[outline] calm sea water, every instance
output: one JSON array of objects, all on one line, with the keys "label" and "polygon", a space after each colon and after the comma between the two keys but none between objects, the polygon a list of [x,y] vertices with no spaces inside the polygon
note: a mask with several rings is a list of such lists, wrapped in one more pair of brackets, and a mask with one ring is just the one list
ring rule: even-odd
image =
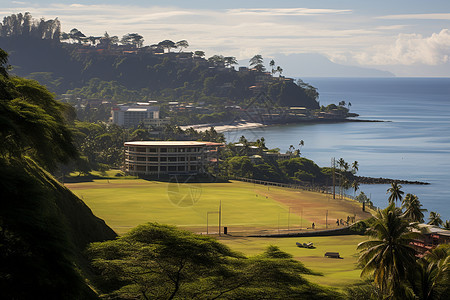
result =
[{"label": "calm sea water", "polygon": [[[228,141],[234,141],[244,134],[250,141],[264,136],[268,148],[279,148],[284,152],[292,145],[297,146],[300,140],[304,140],[304,146],[301,150],[303,156],[313,160],[321,166],[330,166],[332,157],[343,158],[349,162],[358,161],[360,166],[358,174],[364,176],[423,181],[431,183],[430,185],[403,185],[404,192],[416,194],[423,205],[429,211],[435,211],[441,214],[443,220],[450,219],[450,78],[366,78],[362,79],[348,78],[302,78],[307,82],[318,88],[320,95],[320,105],[326,105],[343,100],[351,104],[351,111],[360,114],[360,119],[387,121],[385,122],[353,122],[333,124],[302,124],[278,126],[271,126],[263,128],[228,132],[226,136]],[[375,205],[383,208],[387,206],[387,193],[388,185],[362,185],[361,190],[371,197]]]}]

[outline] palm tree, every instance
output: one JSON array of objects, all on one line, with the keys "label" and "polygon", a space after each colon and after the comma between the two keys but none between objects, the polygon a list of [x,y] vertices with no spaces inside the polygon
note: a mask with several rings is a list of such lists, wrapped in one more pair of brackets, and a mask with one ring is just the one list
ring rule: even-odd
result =
[{"label": "palm tree", "polygon": [[354,196],[356,196],[356,193],[359,188],[359,184],[355,179],[352,183],[351,187],[354,189]]},{"label": "palm tree", "polygon": [[443,226],[444,229],[450,230],[450,220],[446,220]]},{"label": "palm tree", "polygon": [[269,64],[270,68],[271,66],[271,70],[272,76],[273,76],[275,72],[274,65],[275,67],[275,61],[272,59]]},{"label": "palm tree", "polygon": [[343,199],[345,195],[345,191],[349,189],[351,186],[351,184],[349,180],[345,177],[344,177],[341,183],[341,196]]},{"label": "palm tree", "polygon": [[429,218],[429,222],[426,224],[438,226],[442,226],[443,224],[443,222],[439,213],[438,213],[431,211],[430,214]]},{"label": "palm tree", "polygon": [[359,258],[359,262],[363,268],[361,273],[361,277],[372,275],[374,282],[382,292],[389,297],[397,297],[404,291],[403,286],[404,279],[415,264],[415,249],[409,244],[415,239],[421,237],[420,233],[411,231],[416,225],[411,223],[400,215],[401,211],[392,203],[384,210],[379,210],[374,218],[375,220],[374,225],[366,231],[373,239],[363,242],[358,245],[357,249],[361,251]]},{"label": "palm tree", "polygon": [[342,158],[341,157],[338,161],[338,164],[341,169],[343,169],[343,168],[345,164],[345,160]]},{"label": "palm tree", "polygon": [[358,173],[356,172],[359,171],[359,166],[358,161],[354,161],[352,164],[352,173],[354,174]]},{"label": "palm tree", "polygon": [[396,182],[392,182],[394,183],[391,183],[391,187],[387,190],[387,193],[390,193],[388,200],[389,200],[389,203],[393,203],[397,201],[398,200],[402,201],[402,195],[405,193],[400,189],[403,187]]},{"label": "palm tree", "polygon": [[402,202],[402,209],[404,209],[404,211],[403,216],[408,219],[414,222],[418,222],[423,223],[424,221],[424,216],[423,212],[425,212],[428,210],[420,208],[422,207],[418,197],[415,195],[407,193]]},{"label": "palm tree", "polygon": [[279,74],[279,77],[281,77],[283,70],[280,66],[277,66],[276,72],[280,73]]},{"label": "palm tree", "polygon": [[299,154],[300,156],[301,147],[304,146],[304,141],[302,140],[300,140],[299,145]]},{"label": "palm tree", "polygon": [[410,279],[415,295],[420,299],[444,299],[450,290],[449,281],[450,283],[450,248],[446,245],[442,245],[426,253],[424,257],[418,260],[417,268],[417,272],[412,274],[412,278]]}]

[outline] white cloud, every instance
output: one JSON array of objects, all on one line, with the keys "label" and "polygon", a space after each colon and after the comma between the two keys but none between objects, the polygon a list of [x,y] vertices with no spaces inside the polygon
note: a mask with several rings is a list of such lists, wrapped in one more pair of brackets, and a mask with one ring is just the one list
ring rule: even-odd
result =
[{"label": "white cloud", "polygon": [[431,14],[411,14],[391,15],[375,17],[378,19],[399,20],[450,20],[450,13],[433,13]]},{"label": "white cloud", "polygon": [[[344,25],[347,15],[352,13],[352,10],[342,9],[278,8],[264,9],[234,9],[224,10],[202,9],[183,9],[176,7],[151,7],[95,4],[54,4],[44,7],[37,5],[31,10],[25,7],[23,11],[29,11],[36,17],[44,16],[48,19],[58,17],[61,21],[63,31],[68,31],[75,27],[87,35],[99,36],[106,31],[110,34],[119,36],[131,32],[137,32],[144,36],[146,44],[156,43],[164,39],[188,39],[192,49],[203,49],[210,55],[218,53],[237,56],[238,59],[250,57],[249,52],[256,51],[264,55],[282,51],[287,53],[310,52],[317,50],[322,51],[326,46],[325,39],[347,39],[343,44],[348,44],[348,40],[353,37],[371,35],[374,31],[368,28],[357,28],[353,26],[348,27]],[[329,26],[333,18],[341,18],[341,26]],[[324,15],[328,16],[326,21],[321,21]],[[307,20],[296,16],[309,16]],[[287,16],[293,16],[293,18],[283,18]],[[18,11],[16,7],[12,12]]]},{"label": "white cloud", "polygon": [[352,12],[352,10],[344,9],[346,10],[328,9],[321,9],[299,8],[256,8],[252,9],[232,9],[227,11],[230,13],[236,15],[248,15],[271,16],[300,16],[313,15],[336,14],[347,14]]},{"label": "white cloud", "polygon": [[409,27],[409,25],[389,25],[385,26],[378,26],[374,29],[379,30],[392,30],[390,31],[394,30],[396,31]]},{"label": "white cloud", "polygon": [[449,29],[443,29],[438,33],[434,33],[428,37],[424,37],[419,34],[400,34],[393,45],[380,45],[375,47],[367,52],[356,54],[355,57],[360,64],[375,65],[412,65],[416,64],[435,65],[446,63],[449,61],[450,51],[450,33]]},{"label": "white cloud", "polygon": [[[0,15],[29,11],[36,18],[44,17],[49,20],[58,17],[62,24],[63,31],[68,31],[75,27],[87,35],[100,36],[106,31],[111,35],[121,36],[127,33],[136,32],[144,36],[145,44],[149,45],[165,39],[178,40],[185,39],[189,41],[191,51],[204,50],[207,56],[218,54],[229,56],[235,56],[239,59],[247,59],[257,53],[267,57],[277,53],[287,54],[304,53],[321,53],[333,61],[345,64],[380,65],[394,64],[403,65],[421,63],[435,65],[448,60],[448,30],[430,35],[444,28],[449,28],[450,13],[395,15],[377,17],[362,14],[358,11],[349,9],[281,8],[193,9],[188,9],[171,6],[142,6],[123,4],[52,4],[44,5],[33,2],[33,4],[16,5],[12,8],[1,7]],[[438,22],[424,22],[417,19],[442,20]],[[416,32],[422,34],[408,34],[408,32]]]}]

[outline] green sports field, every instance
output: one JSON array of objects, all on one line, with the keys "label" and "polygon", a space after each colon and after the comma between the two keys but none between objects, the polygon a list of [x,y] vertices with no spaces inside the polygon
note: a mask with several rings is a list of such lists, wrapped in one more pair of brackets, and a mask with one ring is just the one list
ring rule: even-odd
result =
[{"label": "green sports field", "polygon": [[[369,214],[362,212],[359,204],[348,200],[333,200],[329,195],[305,191],[263,186],[244,182],[218,183],[185,183],[149,181],[138,179],[118,179],[110,180],[103,179],[90,182],[65,184],[91,208],[96,215],[103,219],[117,232],[121,234],[140,224],[148,222],[157,222],[176,225],[199,232],[206,232],[208,223],[210,232],[217,232],[218,218],[217,212],[221,202],[222,214],[222,225],[228,227],[230,232],[240,232],[260,230],[268,230],[275,232],[291,229],[307,229],[314,221],[316,229],[335,228],[337,218],[345,220],[347,216],[356,214],[358,219],[368,218]],[[324,224],[328,217],[328,227]]]},{"label": "green sports field", "polygon": [[[121,235],[137,225],[149,222],[155,222],[171,224],[203,234],[207,232],[207,222],[209,233],[217,234],[219,202],[222,206],[222,225],[228,227],[230,236],[218,238],[230,247],[247,255],[253,255],[263,252],[268,245],[276,245],[304,263],[308,267],[325,275],[323,276],[306,276],[313,282],[339,288],[359,281],[360,272],[356,267],[357,254],[356,249],[357,244],[366,238],[361,236],[350,236],[299,238],[248,238],[243,235],[251,233],[286,233],[289,227],[292,232],[309,230],[313,221],[316,226],[315,230],[329,228],[336,228],[336,219],[344,219],[348,216],[356,215],[357,220],[368,218],[369,214],[361,211],[359,204],[349,200],[332,199],[329,195],[305,191],[258,185],[235,181],[228,183],[185,183],[149,181],[138,179],[100,179],[89,182],[65,184],[88,205],[97,216],[105,220],[108,225]],[[298,242],[313,242],[317,249],[301,249],[294,244]],[[323,256],[327,251],[340,253],[343,259],[330,259]]]}]

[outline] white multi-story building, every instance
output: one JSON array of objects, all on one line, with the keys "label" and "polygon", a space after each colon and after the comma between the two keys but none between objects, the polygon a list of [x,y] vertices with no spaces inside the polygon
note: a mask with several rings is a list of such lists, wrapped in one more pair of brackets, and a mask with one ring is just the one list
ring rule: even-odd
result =
[{"label": "white multi-story building", "polygon": [[218,147],[223,146],[222,143],[201,142],[191,141],[133,141],[124,143],[125,149],[125,171],[132,175],[157,175],[166,174],[170,175],[175,174],[192,175],[205,173],[208,163],[217,163],[218,159]]},{"label": "white multi-story building", "polygon": [[159,126],[164,123],[165,120],[159,118],[159,106],[154,106],[138,104],[128,106],[124,105],[120,105],[112,108],[112,122],[120,126],[129,127],[133,127],[138,125],[141,123],[148,126],[151,125],[155,126]]}]

